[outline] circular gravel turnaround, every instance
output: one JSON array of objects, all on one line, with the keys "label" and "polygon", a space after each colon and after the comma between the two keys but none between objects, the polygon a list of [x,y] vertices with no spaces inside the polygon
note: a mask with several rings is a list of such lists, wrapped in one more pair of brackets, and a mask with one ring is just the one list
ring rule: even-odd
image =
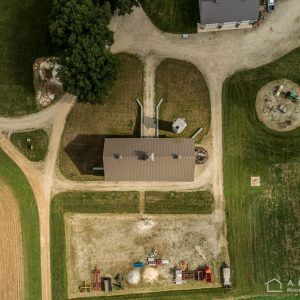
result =
[{"label": "circular gravel turnaround", "polygon": [[[265,125],[267,127],[273,130],[282,132],[286,131],[290,131],[300,126],[300,87],[295,83],[287,79],[283,79],[279,80],[276,80],[268,83],[260,89],[257,95],[256,102],[256,111],[259,118]],[[299,96],[299,100],[294,99],[289,96],[289,92],[293,92]]]}]

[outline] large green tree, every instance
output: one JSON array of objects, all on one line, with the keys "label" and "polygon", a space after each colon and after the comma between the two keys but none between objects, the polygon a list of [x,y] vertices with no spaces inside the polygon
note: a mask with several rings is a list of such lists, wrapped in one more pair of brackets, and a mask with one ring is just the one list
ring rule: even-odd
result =
[{"label": "large green tree", "polygon": [[66,52],[61,61],[62,67],[60,68],[59,75],[66,90],[70,93],[77,96],[80,101],[94,103],[101,103],[112,87],[117,77],[118,71],[118,63],[117,59],[104,44],[100,45],[96,42],[92,36],[87,36],[78,39],[76,44]]},{"label": "large green tree", "polygon": [[[132,11],[133,6],[139,7],[138,6],[140,5],[138,0],[109,0],[113,13],[116,9],[120,9],[118,11],[119,16],[120,15],[130,14]],[[94,2],[98,5],[103,5],[106,0],[94,0]]]},{"label": "large green tree", "polygon": [[99,36],[109,45],[111,45],[113,41],[113,33],[106,28],[108,24],[111,16],[110,5],[107,1],[101,6],[95,6],[91,0],[54,0],[53,6],[50,18],[50,33],[53,41],[56,46],[62,49],[75,44],[78,38],[88,35]]},{"label": "large green tree", "polygon": [[97,6],[90,0],[54,0],[53,8],[50,20],[50,32],[53,41],[62,52],[60,61],[61,67],[59,71],[59,76],[64,86],[65,90],[74,95],[81,101],[88,101],[92,103],[101,103],[113,85],[117,77],[118,69],[118,60],[110,53],[110,48],[113,42],[113,32],[109,30],[107,26],[109,22],[111,14],[110,4],[106,2],[101,6]]},{"label": "large green tree", "polygon": [[118,0],[117,3],[117,8],[119,9],[118,14],[121,15],[125,15],[127,12],[128,14],[132,12],[132,7],[135,6],[139,6],[139,2],[136,0]]}]

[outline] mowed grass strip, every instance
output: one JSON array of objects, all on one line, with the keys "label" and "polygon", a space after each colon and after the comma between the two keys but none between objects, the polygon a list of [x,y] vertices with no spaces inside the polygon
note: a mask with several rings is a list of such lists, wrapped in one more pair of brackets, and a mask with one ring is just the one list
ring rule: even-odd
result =
[{"label": "mowed grass strip", "polygon": [[102,156],[105,137],[139,137],[140,133],[139,110],[135,98],[138,97],[142,102],[143,88],[143,64],[137,57],[126,54],[119,54],[118,56],[121,62],[121,68],[119,76],[111,93],[106,99],[104,104],[100,105],[92,105],[88,103],[77,103],[69,114],[62,140],[60,155],[60,168],[62,172],[68,179],[75,180],[99,180],[101,176],[95,176],[91,167],[103,165]]},{"label": "mowed grass strip", "polygon": [[[272,63],[253,70],[239,72],[230,77],[224,84],[223,96],[224,140],[224,192],[225,190],[229,248],[234,286],[238,294],[254,294],[266,292],[264,283],[275,277],[279,279],[286,285],[289,279],[297,279],[300,271],[299,263],[300,255],[300,190],[299,186],[300,178],[300,129],[284,133],[276,132],[266,128],[258,119],[256,114],[255,103],[257,93],[260,88],[270,81],[286,78],[300,84],[300,74],[297,69],[300,65],[300,47],[289,54]],[[261,176],[261,187],[250,187],[250,176]]]},{"label": "mowed grass strip", "polygon": [[34,94],[33,81],[33,64],[36,58],[44,56],[48,56],[54,54],[48,33],[48,15],[51,9],[52,2],[47,0],[29,0],[25,1],[17,0],[0,0],[0,7],[1,14],[0,21],[0,93],[0,115],[5,116],[17,116],[37,112],[37,107]]},{"label": "mowed grass strip", "polygon": [[165,1],[157,0],[141,0],[140,2],[143,8],[151,20],[157,27],[163,31],[174,33],[196,33],[197,29],[197,24],[200,20],[199,7],[199,0],[169,0]]},{"label": "mowed grass strip", "polygon": [[213,196],[210,192],[206,191],[197,191],[193,192],[145,192],[145,213],[150,214],[212,214]]},{"label": "mowed grass strip", "polygon": [[[193,65],[187,62],[171,59],[166,59],[157,67],[156,82],[156,101],[158,102],[160,98],[164,98],[164,102],[160,105],[159,120],[160,136],[171,137],[185,137],[190,138],[201,126],[203,130],[196,139],[198,142],[206,135],[210,128],[211,112],[211,108],[209,92],[205,79],[199,70]],[[172,132],[172,122],[179,117],[183,118],[187,121],[187,126],[183,132],[178,134]]]},{"label": "mowed grass strip", "polygon": [[[10,137],[11,142],[31,161],[35,162],[40,161],[44,159],[47,153],[48,149],[48,133],[43,130],[39,129],[39,130],[25,132],[21,132],[13,133]],[[33,149],[31,151],[31,147],[32,145]],[[31,139],[28,142],[27,139]]]},{"label": "mowed grass strip", "polygon": [[56,195],[51,202],[51,214],[50,218],[51,226],[51,263],[52,285],[52,300],[68,300],[67,289],[66,251],[65,236],[64,214],[69,213],[122,213],[138,213],[139,195],[137,192],[101,192],[75,193],[64,193]]},{"label": "mowed grass strip", "polygon": [[[22,237],[24,264],[24,288],[25,300],[37,300],[41,299],[41,281],[40,260],[39,217],[35,197],[25,176],[14,162],[10,160],[8,156],[0,149],[0,173],[1,181],[9,185],[11,189],[12,189],[17,200],[20,214]],[[5,297],[4,295],[0,295],[1,296]]]}]

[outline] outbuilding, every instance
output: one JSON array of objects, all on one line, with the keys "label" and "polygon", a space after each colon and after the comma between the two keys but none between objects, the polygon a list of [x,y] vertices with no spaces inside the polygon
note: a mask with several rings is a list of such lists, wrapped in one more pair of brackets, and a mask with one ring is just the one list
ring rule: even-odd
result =
[{"label": "outbuilding", "polygon": [[205,29],[219,28],[228,27],[237,28],[244,25],[250,25],[254,23],[258,20],[259,16],[259,0],[199,0],[200,18],[200,28]]},{"label": "outbuilding", "polygon": [[195,160],[195,145],[193,139],[183,138],[106,138],[104,144],[103,160],[104,164],[104,175],[106,181],[163,181],[190,182],[194,180]]}]

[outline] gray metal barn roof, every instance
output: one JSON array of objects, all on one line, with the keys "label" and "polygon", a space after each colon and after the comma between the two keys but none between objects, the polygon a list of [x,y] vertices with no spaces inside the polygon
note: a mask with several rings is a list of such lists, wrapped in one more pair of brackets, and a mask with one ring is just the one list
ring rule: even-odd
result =
[{"label": "gray metal barn roof", "polygon": [[194,180],[194,176],[195,160],[194,155],[195,151],[194,140],[190,139],[168,138],[142,138],[106,138],[104,144],[103,160],[104,164],[104,173],[106,181],[171,181],[186,182]]},{"label": "gray metal barn roof", "polygon": [[205,0],[199,0],[200,16],[200,21],[202,25],[209,24],[231,22],[251,20],[257,20],[259,15],[259,0]]}]

